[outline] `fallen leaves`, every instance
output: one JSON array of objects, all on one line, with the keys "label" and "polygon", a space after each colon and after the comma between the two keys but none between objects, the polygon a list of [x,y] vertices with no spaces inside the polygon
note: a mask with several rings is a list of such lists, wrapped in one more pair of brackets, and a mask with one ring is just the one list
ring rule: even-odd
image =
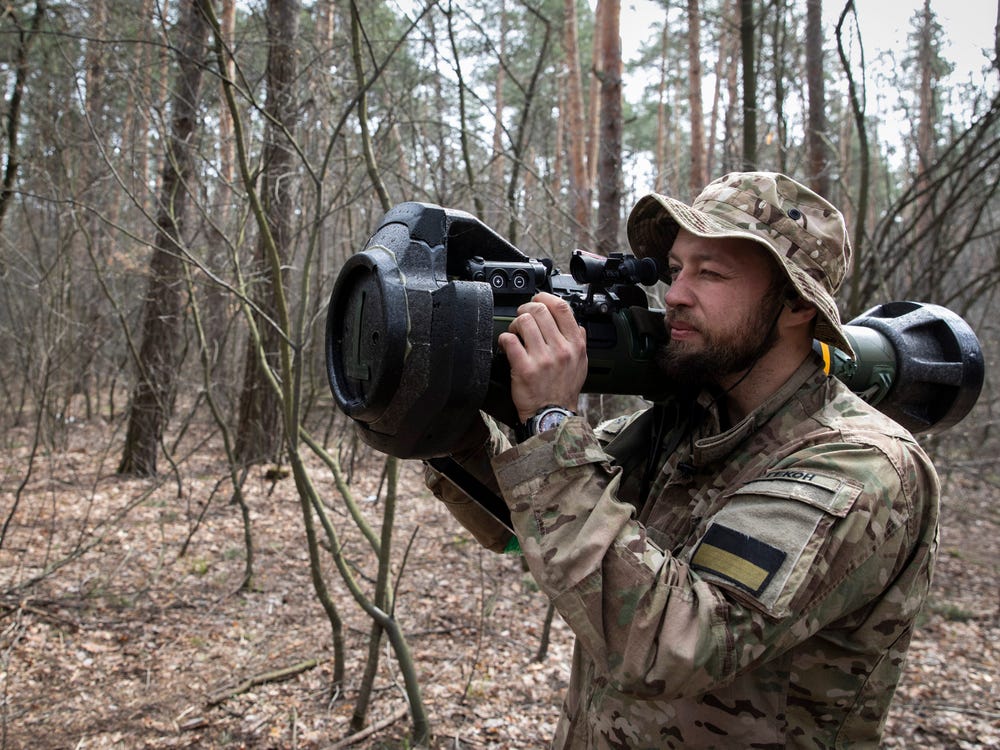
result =
[{"label": "fallen leaves", "polygon": [[[80,425],[62,457],[54,454],[28,487],[0,558],[0,584],[9,594],[0,601],[0,693],[7,748],[329,748],[348,737],[355,690],[362,672],[369,623],[342,588],[331,565],[327,576],[344,620],[349,653],[346,685],[333,687],[331,630],[312,588],[297,496],[291,480],[269,479],[264,468],[246,486],[257,552],[254,591],[238,593],[244,566],[240,512],[212,493],[223,471],[218,453],[203,448],[182,467],[182,487],[115,478],[103,464],[112,435],[99,425]],[[549,744],[566,684],[573,638],[557,616],[546,660],[533,662],[548,605],[525,577],[517,558],[493,555],[477,547],[423,488],[419,463],[402,470],[396,540],[415,539],[397,588],[396,613],[413,651],[438,748],[540,748]],[[885,735],[885,748],[1000,748],[1000,531],[994,487],[963,479],[946,486],[940,557],[931,599],[917,631]],[[365,749],[403,747],[410,730],[397,664],[384,649],[367,734],[350,736],[350,747]],[[23,591],[15,586],[43,570],[147,493],[91,550]],[[377,496],[381,465],[369,458],[353,484],[358,497]],[[334,514],[357,567],[365,572],[364,541],[351,537],[345,516]],[[12,462],[2,468],[0,511],[5,511],[20,476]],[[339,508],[336,491],[317,469],[317,479],[331,508]],[[377,519],[379,503],[365,503],[365,512]],[[288,668],[287,680],[268,679],[268,674]],[[396,574],[405,543],[399,541]],[[186,555],[177,556],[190,534]]]}]

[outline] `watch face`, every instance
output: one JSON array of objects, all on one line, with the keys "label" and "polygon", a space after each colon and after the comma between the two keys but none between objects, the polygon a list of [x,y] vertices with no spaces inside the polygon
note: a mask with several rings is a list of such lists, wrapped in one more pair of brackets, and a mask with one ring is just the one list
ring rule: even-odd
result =
[{"label": "watch face", "polygon": [[556,427],[568,417],[567,413],[561,410],[551,410],[542,413],[537,419],[537,432],[543,432],[552,429]]}]

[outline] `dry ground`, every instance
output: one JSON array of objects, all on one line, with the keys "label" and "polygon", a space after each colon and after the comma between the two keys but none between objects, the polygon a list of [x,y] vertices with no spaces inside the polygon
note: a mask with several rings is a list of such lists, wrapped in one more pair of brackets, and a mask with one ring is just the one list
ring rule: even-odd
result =
[{"label": "dry ground", "polygon": [[[310,579],[299,504],[291,478],[270,481],[261,469],[247,483],[257,554],[254,590],[238,593],[243,570],[242,525],[224,487],[212,495],[225,472],[214,444],[190,445],[178,477],[168,475],[161,486],[113,476],[120,439],[101,423],[71,425],[64,443],[39,455],[24,491],[31,433],[5,435],[8,448],[0,459],[0,523],[9,518],[0,554],[0,748],[331,748],[346,736],[366,649],[368,623],[328,565],[328,576],[344,621],[349,649],[346,686],[332,695],[331,627],[316,599]],[[556,617],[546,658],[535,662],[547,605],[514,558],[491,555],[478,548],[423,489],[419,463],[404,463],[395,546],[396,573],[412,540],[398,584],[396,613],[414,654],[434,732],[433,748],[545,748],[568,677],[570,633]],[[998,568],[1000,518],[994,485],[955,470],[946,475],[941,562],[886,733],[886,748],[1000,748],[1000,572]],[[384,650],[370,720],[385,726],[352,748],[403,748],[410,730],[397,662]],[[380,464],[371,459],[354,470],[352,491],[376,519]],[[371,556],[343,515],[333,511],[349,557],[370,589]],[[340,500],[324,471],[314,472],[332,509]],[[268,672],[298,666],[289,680],[267,681]],[[50,572],[71,550],[90,544],[93,548]],[[132,505],[122,521],[113,518]]]}]

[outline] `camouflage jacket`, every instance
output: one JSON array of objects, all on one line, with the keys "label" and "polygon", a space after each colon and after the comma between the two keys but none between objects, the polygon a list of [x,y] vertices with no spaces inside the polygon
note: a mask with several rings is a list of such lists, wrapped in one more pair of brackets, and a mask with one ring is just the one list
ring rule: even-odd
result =
[{"label": "camouflage jacket", "polygon": [[[937,544],[938,482],[931,462],[909,434],[809,361],[766,403],[730,429],[720,431],[714,409],[666,403],[593,432],[580,417],[509,449],[497,433],[462,457],[467,468],[496,483],[511,510],[513,524],[531,573],[577,636],[570,682],[553,748],[877,747],[918,611],[927,593]],[[486,546],[501,549],[506,533],[464,502],[456,488],[429,472],[429,484]],[[645,479],[643,469],[654,433],[671,450]]]}]

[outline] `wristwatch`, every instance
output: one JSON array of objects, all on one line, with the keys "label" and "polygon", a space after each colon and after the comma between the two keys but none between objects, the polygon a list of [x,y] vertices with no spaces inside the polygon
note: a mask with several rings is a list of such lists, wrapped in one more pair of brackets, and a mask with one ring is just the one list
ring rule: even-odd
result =
[{"label": "wristwatch", "polygon": [[515,427],[515,436],[519,442],[556,427],[569,417],[576,416],[575,412],[556,405],[548,405],[538,410],[535,415]]}]

